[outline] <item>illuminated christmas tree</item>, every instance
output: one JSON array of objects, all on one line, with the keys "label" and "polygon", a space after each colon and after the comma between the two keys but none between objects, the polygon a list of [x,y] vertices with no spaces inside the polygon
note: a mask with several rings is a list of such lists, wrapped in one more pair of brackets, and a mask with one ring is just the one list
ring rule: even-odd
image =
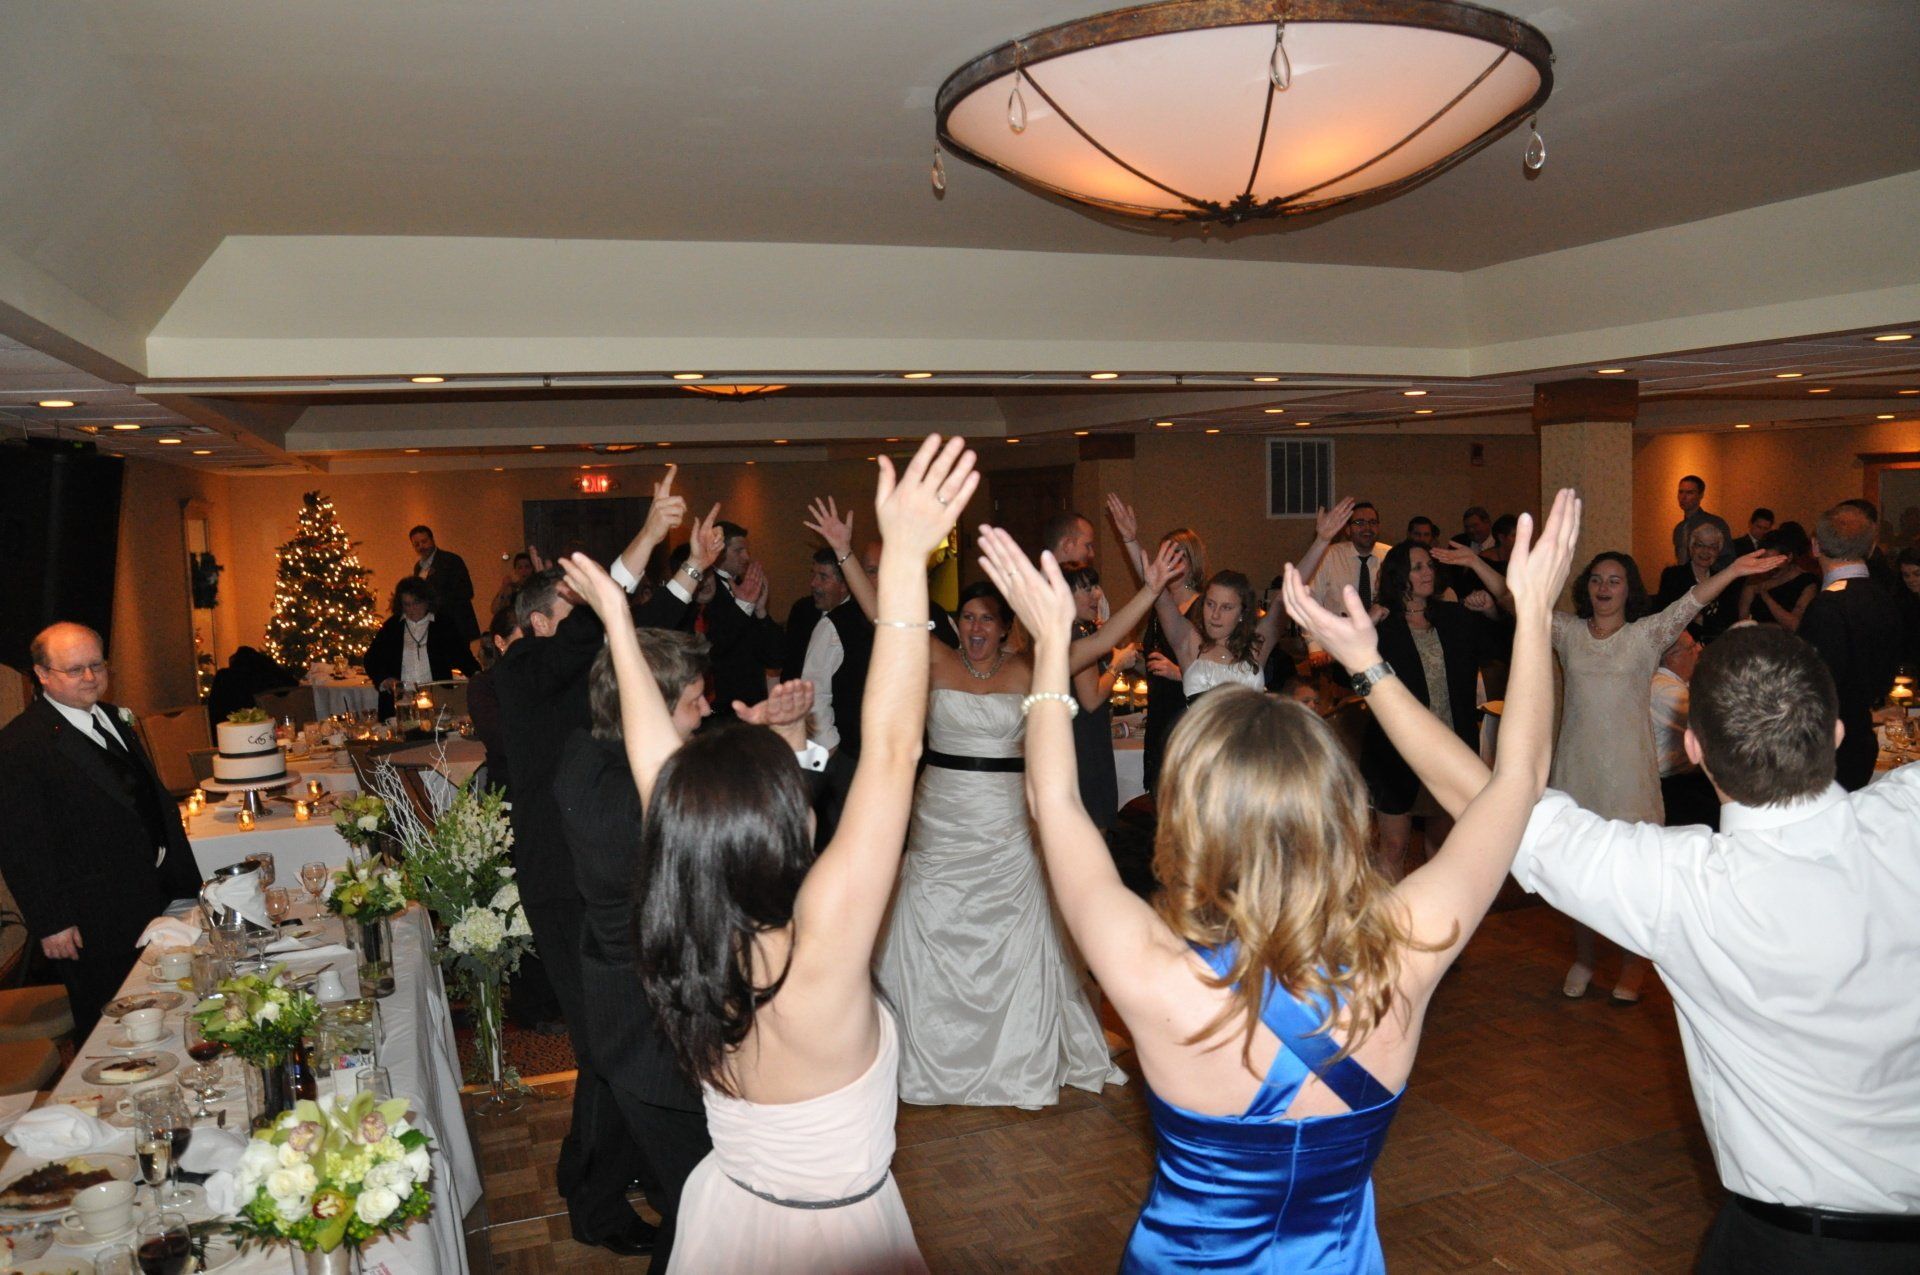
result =
[{"label": "illuminated christmas tree", "polygon": [[305,492],[297,535],[277,549],[277,576],[272,611],[266,630],[267,653],[277,663],[300,670],[315,661],[359,660],[382,622],[374,610],[374,597],[365,582],[371,573],[359,563],[351,541],[336,519],[333,503],[319,492]]}]

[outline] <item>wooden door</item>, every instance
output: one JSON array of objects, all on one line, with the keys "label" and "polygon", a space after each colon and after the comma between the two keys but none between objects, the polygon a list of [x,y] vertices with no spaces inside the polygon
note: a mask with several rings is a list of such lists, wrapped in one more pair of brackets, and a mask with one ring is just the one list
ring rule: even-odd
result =
[{"label": "wooden door", "polygon": [[1044,547],[1041,543],[1041,528],[1050,517],[1071,508],[1073,469],[1071,465],[994,470],[987,475],[993,524],[1009,532],[1030,555],[1037,555]]},{"label": "wooden door", "polygon": [[[534,545],[551,560],[565,553],[584,552],[600,564],[609,564],[624,549],[643,524],[650,506],[650,497],[591,497],[576,499],[523,501],[523,525],[526,543]],[[664,559],[664,552],[656,553],[656,559]]]}]

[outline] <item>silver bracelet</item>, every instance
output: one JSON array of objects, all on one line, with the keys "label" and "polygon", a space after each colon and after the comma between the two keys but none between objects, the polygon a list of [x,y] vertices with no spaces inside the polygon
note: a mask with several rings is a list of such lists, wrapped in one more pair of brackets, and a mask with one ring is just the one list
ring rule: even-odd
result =
[{"label": "silver bracelet", "polygon": [[1030,694],[1024,697],[1021,704],[1023,718],[1035,704],[1047,701],[1057,701],[1067,705],[1070,721],[1080,713],[1080,706],[1075,698],[1069,694],[1057,692],[1042,692]]},{"label": "silver bracelet", "polygon": [[890,627],[911,630],[919,630],[932,631],[935,627],[935,621],[929,620],[923,623],[900,620],[874,620],[875,627]]}]

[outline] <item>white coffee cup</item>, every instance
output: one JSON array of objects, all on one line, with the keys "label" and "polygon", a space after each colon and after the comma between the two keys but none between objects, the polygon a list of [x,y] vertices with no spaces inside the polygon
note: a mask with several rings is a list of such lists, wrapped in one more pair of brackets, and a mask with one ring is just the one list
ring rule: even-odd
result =
[{"label": "white coffee cup", "polygon": [[154,963],[156,969],[164,979],[175,980],[192,976],[192,953],[188,951],[168,951],[157,956]]},{"label": "white coffee cup", "polygon": [[125,1231],[131,1223],[135,1191],[132,1182],[110,1181],[85,1188],[74,1197],[74,1209],[62,1218],[62,1226],[72,1230],[83,1230],[92,1237],[99,1238],[113,1236]]},{"label": "white coffee cup", "polygon": [[157,1008],[149,1008],[130,1012],[122,1017],[121,1022],[130,1040],[139,1043],[148,1043],[159,1039],[164,1032],[163,1011]]}]

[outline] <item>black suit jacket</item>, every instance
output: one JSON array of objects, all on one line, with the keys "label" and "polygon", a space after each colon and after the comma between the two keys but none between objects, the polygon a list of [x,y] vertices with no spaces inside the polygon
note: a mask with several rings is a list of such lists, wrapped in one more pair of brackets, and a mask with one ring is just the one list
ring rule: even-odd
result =
[{"label": "black suit jacket", "polygon": [[[1508,642],[1502,627],[1461,605],[1436,599],[1428,602],[1428,618],[1440,639],[1446,674],[1448,707],[1455,734],[1477,753],[1479,745],[1479,713],[1475,705],[1477,673],[1482,664],[1506,658]],[[1386,736],[1376,717],[1369,713],[1362,747],[1362,768],[1383,812],[1394,814],[1406,813],[1419,788],[1417,778]],[[1424,704],[1431,705],[1433,698],[1412,632],[1403,613],[1391,614],[1378,625],[1379,652],[1408,690]]]},{"label": "black suit jacket", "polygon": [[[1688,631],[1701,642],[1708,642],[1724,633],[1739,617],[1737,613],[1739,588],[1731,585],[1699,612],[1694,621],[1689,624]],[[1676,601],[1696,584],[1691,563],[1680,563],[1663,568],[1655,598],[1648,613],[1656,613]]]},{"label": "black suit jacket", "polygon": [[714,597],[704,606],[705,634],[711,646],[715,715],[730,718],[734,700],[751,706],[765,700],[767,692],[765,669],[784,664],[786,640],[784,632],[770,617],[750,616],[742,610],[727,581],[716,577]]},{"label": "black suit jacket", "polygon": [[469,571],[462,557],[445,549],[436,548],[428,573],[422,578],[433,594],[435,615],[451,620],[457,637],[465,644],[479,637],[480,629],[472,602],[474,590]]},{"label": "black suit jacket", "polygon": [[814,603],[810,593],[798,599],[790,610],[784,627],[785,645],[780,674],[782,682],[801,678],[806,653],[818,621],[824,613]]},{"label": "black suit jacket", "polygon": [[[427,629],[426,652],[433,681],[449,680],[457,672],[471,675],[479,671],[479,664],[466,641],[459,636],[457,622],[435,611]],[[400,678],[406,633],[404,618],[396,615],[389,618],[377,632],[363,658],[363,663],[369,677],[377,686],[387,678]],[[383,690],[380,697],[381,717],[392,715],[393,702],[390,694]]]},{"label": "black suit jacket", "polygon": [[1813,645],[1833,674],[1838,694],[1839,715],[1846,732],[1836,755],[1837,780],[1850,792],[1865,786],[1871,779],[1878,749],[1871,718],[1872,708],[1891,688],[1900,653],[1900,618],[1894,597],[1872,579],[1853,578],[1817,592],[1803,616],[1798,635]]},{"label": "black suit jacket", "polygon": [[[133,944],[147,924],[174,899],[194,897],[202,880],[177,810],[135,733],[111,703],[102,702],[130,756],[130,762],[115,762],[98,742],[71,724],[46,698],[37,699],[0,733],[0,868],[34,937],[43,938],[78,925],[84,945],[78,965],[85,980],[100,991],[90,1006],[76,1003],[75,1010],[89,1017],[114,993],[137,954]],[[163,864],[154,865],[158,846],[167,848]]]}]

